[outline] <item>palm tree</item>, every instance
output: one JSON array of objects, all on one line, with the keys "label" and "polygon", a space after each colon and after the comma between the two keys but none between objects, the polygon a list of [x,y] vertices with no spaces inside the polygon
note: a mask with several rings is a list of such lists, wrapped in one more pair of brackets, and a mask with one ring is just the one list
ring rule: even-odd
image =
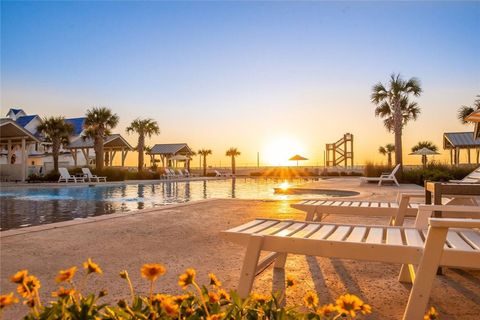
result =
[{"label": "palm tree", "polygon": [[[432,142],[428,141],[421,141],[411,148],[412,153],[413,152],[415,152],[423,148],[426,148],[432,151],[436,152],[438,151],[438,147]],[[423,168],[425,168],[427,164],[427,155],[422,155],[422,162]]]},{"label": "palm tree", "polygon": [[48,118],[44,118],[41,124],[37,126],[37,130],[42,133],[45,137],[46,141],[52,143],[52,153],[54,165],[54,171],[58,173],[58,160],[61,147],[67,145],[69,142],[70,135],[72,134],[74,129],[72,124],[65,122],[65,117],[50,117]]},{"label": "palm tree", "polygon": [[130,133],[134,132],[138,133],[138,142],[137,146],[138,158],[138,172],[141,172],[143,169],[144,161],[145,137],[151,138],[153,134],[154,135],[160,134],[160,130],[158,124],[155,120],[151,119],[141,119],[137,118],[131,123],[129,127],[126,128],[126,132],[130,134]]},{"label": "palm tree", "polygon": [[473,105],[472,107],[467,106],[463,106],[459,108],[457,115],[458,118],[462,124],[467,124],[470,122],[465,120],[465,118],[473,112],[477,110],[480,110],[480,95],[477,95]]},{"label": "palm tree", "polygon": [[94,141],[94,148],[96,160],[96,170],[100,172],[103,168],[104,158],[104,141],[105,137],[111,134],[110,130],[116,127],[119,121],[119,117],[115,114],[113,114],[111,110],[105,107],[94,107],[91,109],[87,110],[86,116],[85,123],[84,139],[88,138],[92,138]]},{"label": "palm tree", "polygon": [[198,151],[198,154],[201,156],[203,156],[203,175],[206,176],[207,174],[207,160],[206,162],[207,155],[208,155],[212,154],[212,150],[208,149],[202,149]]},{"label": "palm tree", "polygon": [[416,102],[409,102],[409,95],[411,94],[418,97],[422,91],[418,78],[411,78],[407,81],[403,80],[399,75],[392,74],[387,87],[380,82],[374,85],[372,89],[371,100],[377,107],[375,110],[375,115],[384,118],[384,124],[388,131],[394,133],[395,137],[395,159],[397,164],[403,165],[402,146],[402,131],[407,122],[411,120],[416,120],[420,112],[420,108],[418,107]]},{"label": "palm tree", "polygon": [[236,168],[235,163],[235,157],[240,155],[241,153],[235,148],[231,147],[230,149],[226,151],[226,156],[230,156],[231,158],[232,174],[235,175]]},{"label": "palm tree", "polygon": [[395,147],[393,144],[389,143],[384,146],[380,146],[378,150],[380,154],[385,155],[387,155],[388,167],[392,168],[392,153],[395,152]]}]

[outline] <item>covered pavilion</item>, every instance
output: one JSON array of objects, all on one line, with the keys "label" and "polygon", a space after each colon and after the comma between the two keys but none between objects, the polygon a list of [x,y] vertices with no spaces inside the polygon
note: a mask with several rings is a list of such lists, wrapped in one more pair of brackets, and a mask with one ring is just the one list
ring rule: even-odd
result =
[{"label": "covered pavilion", "polygon": [[[106,137],[104,141],[104,151],[105,155],[104,157],[106,166],[112,166],[116,153],[119,152],[121,156],[121,167],[125,166],[125,160],[127,155],[129,151],[133,151],[135,149],[119,134],[113,134]],[[74,160],[74,165],[77,166],[78,151],[80,150],[85,158],[87,164],[89,163],[90,149],[94,149],[94,140],[90,138],[85,139],[79,138],[68,145],[66,149],[70,151]]]},{"label": "covered pavilion", "polygon": [[162,163],[162,167],[168,166],[169,167],[176,167],[180,161],[180,163],[184,163],[184,167],[189,168],[191,158],[195,153],[190,149],[186,143],[179,143],[175,144],[155,144],[151,149],[149,153],[154,163],[155,161],[155,156],[159,156]]},{"label": "covered pavilion", "polygon": [[467,160],[470,165],[472,163],[471,154],[471,149],[475,150],[475,161],[478,165],[480,158],[480,139],[474,140],[473,132],[454,132],[450,133],[444,133],[443,138],[443,146],[444,150],[450,150],[450,161],[452,165],[456,165],[460,164],[460,150],[466,150],[467,154]]},{"label": "covered pavilion", "polygon": [[[25,181],[28,174],[28,158],[27,149],[30,144],[41,143],[40,139],[11,119],[3,118],[0,121],[0,145],[2,149],[7,148],[7,162],[0,164],[0,175],[3,181],[4,180]],[[14,156],[16,148],[20,148],[21,154],[21,159],[16,159]]]}]

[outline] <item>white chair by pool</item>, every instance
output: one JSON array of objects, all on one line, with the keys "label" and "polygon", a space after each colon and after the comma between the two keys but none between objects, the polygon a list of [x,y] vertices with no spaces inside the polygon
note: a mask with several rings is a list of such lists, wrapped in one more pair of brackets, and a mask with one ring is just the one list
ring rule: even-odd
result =
[{"label": "white chair by pool", "polygon": [[[439,266],[480,269],[480,219],[429,218],[429,229],[423,229],[420,222],[414,228],[325,223],[271,219],[258,219],[220,233],[225,239],[247,247],[239,281],[238,292],[241,297],[246,297],[250,293],[255,277],[275,260],[275,268],[284,268],[288,254],[294,254],[332,258],[374,261],[388,263],[398,263],[403,265],[399,278],[400,281],[414,281],[403,318],[404,320],[421,319],[427,306],[433,282]],[[480,217],[480,207],[466,206],[432,206],[432,208],[421,208],[425,211],[429,211],[427,218],[434,210],[474,213]],[[261,251],[271,252],[260,261]],[[418,265],[417,269],[410,267],[410,265]]]},{"label": "white chair by pool", "polygon": [[479,167],[473,171],[461,180],[449,180],[449,182],[456,183],[480,183],[480,167]]},{"label": "white chair by pool", "polygon": [[60,174],[60,176],[58,182],[66,182],[64,183],[73,182],[75,183],[80,182],[85,182],[84,178],[82,177],[77,177],[70,175],[67,169],[63,167],[60,167],[58,170]]},{"label": "white chair by pool", "polygon": [[85,167],[87,168],[82,168],[82,172],[83,172],[85,176],[88,181],[93,182],[106,182],[106,176],[101,176],[93,175],[89,168]]},{"label": "white chair by pool", "polygon": [[225,173],[223,173],[217,170],[214,170],[214,172],[217,178],[218,177],[227,177],[227,174]]},{"label": "white chair by pool", "polygon": [[378,181],[378,186],[381,186],[383,182],[394,182],[398,187],[399,185],[399,184],[395,176],[396,172],[400,169],[400,164],[397,164],[393,170],[389,173],[382,173],[380,177],[365,177],[361,180],[364,182],[374,182]]}]

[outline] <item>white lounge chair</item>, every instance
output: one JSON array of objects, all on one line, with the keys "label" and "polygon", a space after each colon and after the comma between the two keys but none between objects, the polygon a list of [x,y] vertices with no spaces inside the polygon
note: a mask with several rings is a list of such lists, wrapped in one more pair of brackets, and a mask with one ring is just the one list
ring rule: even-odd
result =
[{"label": "white lounge chair", "polygon": [[400,169],[400,164],[397,164],[393,170],[389,173],[382,173],[380,177],[366,177],[362,178],[363,182],[374,182],[378,181],[378,186],[381,186],[383,182],[385,182],[389,181],[394,182],[398,187],[399,185],[399,184],[395,176],[396,172]]},{"label": "white lounge chair", "polygon": [[[416,216],[420,203],[412,203],[411,199],[417,198],[425,200],[425,193],[412,193],[399,193],[397,197],[397,201],[380,201],[358,200],[305,200],[291,205],[291,207],[306,212],[306,216],[305,220],[310,221],[321,221],[325,215],[334,214],[340,214],[362,216],[384,216],[390,218],[389,225],[402,226],[405,216]],[[474,197],[466,196],[458,196],[454,198],[446,198],[442,199],[444,205],[479,205]]]},{"label": "white lounge chair", "polygon": [[223,173],[217,170],[214,170],[214,172],[216,175],[216,177],[227,177],[227,174],[225,173]]},{"label": "white lounge chair", "polygon": [[67,169],[63,167],[58,168],[60,175],[58,182],[66,182],[64,183],[73,182],[75,183],[80,182],[85,182],[84,178],[82,177],[77,177],[70,175]]},{"label": "white lounge chair", "polygon": [[170,168],[165,168],[164,170],[165,174],[163,176],[168,179],[175,178],[176,176],[174,172],[172,172]]},{"label": "white lounge chair", "polygon": [[458,183],[480,183],[480,167],[479,167],[473,171],[461,180],[449,180],[449,182]]},{"label": "white lounge chair", "polygon": [[90,170],[89,168],[82,168],[82,172],[84,173],[86,179],[91,182],[106,182],[106,176],[101,176],[93,175]]},{"label": "white lounge chair", "polygon": [[[275,268],[283,268],[288,254],[295,254],[324,257],[374,261],[389,263],[400,263],[404,265],[418,265],[411,292],[403,318],[404,320],[421,319],[425,311],[436,272],[439,266],[462,268],[480,268],[480,233],[476,228],[480,228],[480,219],[430,218],[428,231],[415,228],[339,224],[269,219],[258,219],[221,233],[224,238],[247,247],[239,281],[238,292],[241,297],[247,297],[251,289],[255,276],[276,260]],[[272,252],[259,262],[261,251]],[[480,213],[480,207],[465,207],[469,210],[476,209],[476,214]],[[407,268],[402,268],[401,276],[407,273]],[[468,228],[448,231],[449,228]]]},{"label": "white lounge chair", "polygon": [[191,173],[190,172],[188,169],[184,169],[184,175],[187,177],[194,177],[197,176]]},{"label": "white lounge chair", "polygon": [[179,177],[183,178],[187,177],[182,171],[181,169],[177,169],[178,174],[176,175]]}]

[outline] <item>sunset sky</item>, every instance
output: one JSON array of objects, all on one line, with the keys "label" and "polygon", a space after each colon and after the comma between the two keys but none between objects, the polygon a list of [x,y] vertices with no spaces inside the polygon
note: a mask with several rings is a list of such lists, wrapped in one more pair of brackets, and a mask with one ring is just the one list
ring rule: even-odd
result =
[{"label": "sunset sky", "polygon": [[419,164],[421,158],[407,155],[412,145],[421,140],[434,141],[444,154],[435,159],[448,160],[442,149],[442,132],[471,131],[473,127],[461,125],[456,118],[457,109],[463,105],[471,105],[480,90],[480,2],[148,2],[9,2],[1,1],[1,111],[3,117],[10,107],[21,107],[28,113],[42,116],[61,115],[68,117],[82,116],[91,106],[107,106],[119,115],[121,124],[113,131],[121,133],[135,146],[136,136],[125,135],[125,128],[133,119],[150,117],[158,121],[162,133],[147,144],[186,142],[195,150],[202,148],[213,149],[210,164],[226,166],[230,161],[223,155],[230,146],[236,147],[243,153],[236,162],[240,165],[256,165],[256,153],[260,152],[261,164],[288,164],[287,158],[298,153],[310,159],[305,165],[322,165],[325,143],[335,141],[348,131],[355,135],[356,164],[385,160],[377,151],[379,146],[393,141],[393,136],[384,129],[381,119],[374,117],[375,106],[370,102],[371,87],[378,81],[386,82],[392,72],[400,72],[404,78],[419,77],[424,91],[417,100],[422,111],[418,121],[409,123],[404,132],[405,162]]}]

